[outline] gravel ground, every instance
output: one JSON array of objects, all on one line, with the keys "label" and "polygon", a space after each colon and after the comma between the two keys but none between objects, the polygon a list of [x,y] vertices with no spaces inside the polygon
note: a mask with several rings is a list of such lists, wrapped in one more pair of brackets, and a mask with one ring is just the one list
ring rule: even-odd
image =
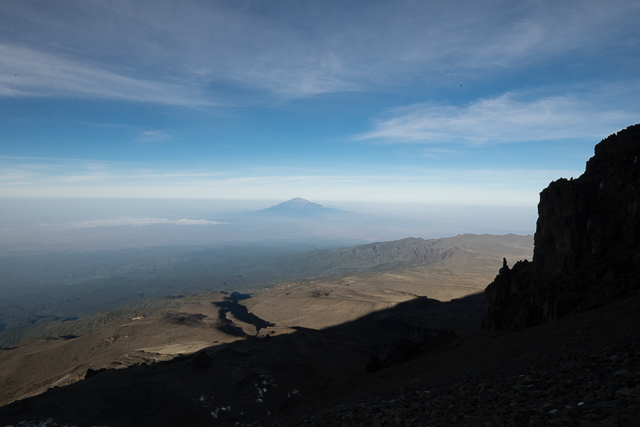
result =
[{"label": "gravel ground", "polygon": [[553,426],[640,426],[640,371],[633,368],[639,366],[640,358],[638,343],[632,343],[586,354],[569,355],[545,362],[523,371],[491,374],[466,373],[455,378],[451,384],[431,388],[426,381],[415,383],[375,400],[340,404],[299,419],[276,422],[270,425],[315,426],[335,425],[354,426],[524,426],[548,425]]},{"label": "gravel ground", "polygon": [[344,385],[328,391],[320,403],[313,403],[271,419],[236,425],[259,426],[498,426],[567,426],[640,427],[640,296],[626,301],[518,333],[494,339],[475,338],[453,351],[433,355],[369,376],[363,376],[358,383]]}]

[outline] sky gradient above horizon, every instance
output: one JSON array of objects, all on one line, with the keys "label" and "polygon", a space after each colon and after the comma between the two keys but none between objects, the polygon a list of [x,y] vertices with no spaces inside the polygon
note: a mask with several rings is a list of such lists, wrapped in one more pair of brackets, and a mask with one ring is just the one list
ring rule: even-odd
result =
[{"label": "sky gradient above horizon", "polygon": [[411,1],[107,1],[6,1],[0,2],[0,197],[46,197],[255,199],[286,200],[293,198],[342,201],[536,205],[540,191],[554,179],[581,175],[597,141],[640,120],[640,4],[636,1],[461,1],[439,2]]}]

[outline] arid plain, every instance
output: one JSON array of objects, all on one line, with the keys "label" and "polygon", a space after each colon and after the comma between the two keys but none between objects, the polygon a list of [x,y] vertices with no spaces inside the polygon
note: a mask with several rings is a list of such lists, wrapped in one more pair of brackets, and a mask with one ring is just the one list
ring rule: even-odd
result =
[{"label": "arid plain", "polygon": [[[532,254],[532,236],[465,235],[436,240],[408,239],[402,241],[363,245],[329,254],[326,250],[311,258],[322,264],[335,255],[338,260],[329,261],[343,266],[349,263],[343,259],[346,255],[360,263],[372,256],[385,261],[369,261],[364,271],[342,275],[335,273],[308,281],[285,282],[274,286],[237,297],[229,292],[218,292],[159,298],[155,301],[129,306],[83,319],[52,322],[43,332],[44,337],[32,338],[0,351],[0,404],[5,405],[13,401],[42,393],[54,386],[64,386],[84,379],[103,369],[123,369],[132,366],[157,363],[203,350],[219,352],[229,343],[254,337],[264,338],[293,333],[302,329],[320,330],[348,323],[371,314],[391,309],[399,304],[426,297],[430,300],[445,302],[481,293],[495,275],[505,257],[511,260],[530,259]],[[431,329],[451,328],[461,335],[476,333],[483,312],[431,309],[419,314]]]}]

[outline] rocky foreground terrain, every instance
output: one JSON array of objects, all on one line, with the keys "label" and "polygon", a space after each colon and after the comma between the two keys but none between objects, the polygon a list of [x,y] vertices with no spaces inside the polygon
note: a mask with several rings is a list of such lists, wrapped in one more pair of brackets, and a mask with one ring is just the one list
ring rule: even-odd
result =
[{"label": "rocky foreground terrain", "polygon": [[326,391],[322,401],[273,418],[240,425],[261,426],[533,426],[621,426],[640,427],[640,295],[618,303],[512,334],[491,339],[471,338],[456,349],[429,355],[388,370],[368,375]]}]

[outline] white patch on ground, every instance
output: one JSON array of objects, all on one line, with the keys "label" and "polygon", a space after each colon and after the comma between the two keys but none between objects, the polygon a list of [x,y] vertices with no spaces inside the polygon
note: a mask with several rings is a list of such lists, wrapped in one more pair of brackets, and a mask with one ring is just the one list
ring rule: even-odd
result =
[{"label": "white patch on ground", "polygon": [[219,415],[220,412],[231,412],[231,406],[223,407],[225,406],[217,408],[213,411],[211,411],[211,414],[213,418],[217,419]]},{"label": "white patch on ground", "polygon": [[256,390],[257,395],[256,402],[261,404],[264,400],[264,395],[268,390],[269,386],[273,387],[277,387],[276,381],[272,379],[269,375],[260,375],[261,380],[253,384]]},{"label": "white patch on ground", "polygon": [[[19,423],[19,426],[24,427],[74,427],[76,426],[67,425],[63,425],[59,424],[56,422],[51,418],[48,419],[44,421],[23,421]],[[11,425],[7,425],[9,426],[4,426],[7,427],[14,427]]]},{"label": "white patch on ground", "polygon": [[290,398],[293,395],[297,396],[301,395],[298,389],[293,389],[295,390],[290,391],[287,392],[287,396]]}]

